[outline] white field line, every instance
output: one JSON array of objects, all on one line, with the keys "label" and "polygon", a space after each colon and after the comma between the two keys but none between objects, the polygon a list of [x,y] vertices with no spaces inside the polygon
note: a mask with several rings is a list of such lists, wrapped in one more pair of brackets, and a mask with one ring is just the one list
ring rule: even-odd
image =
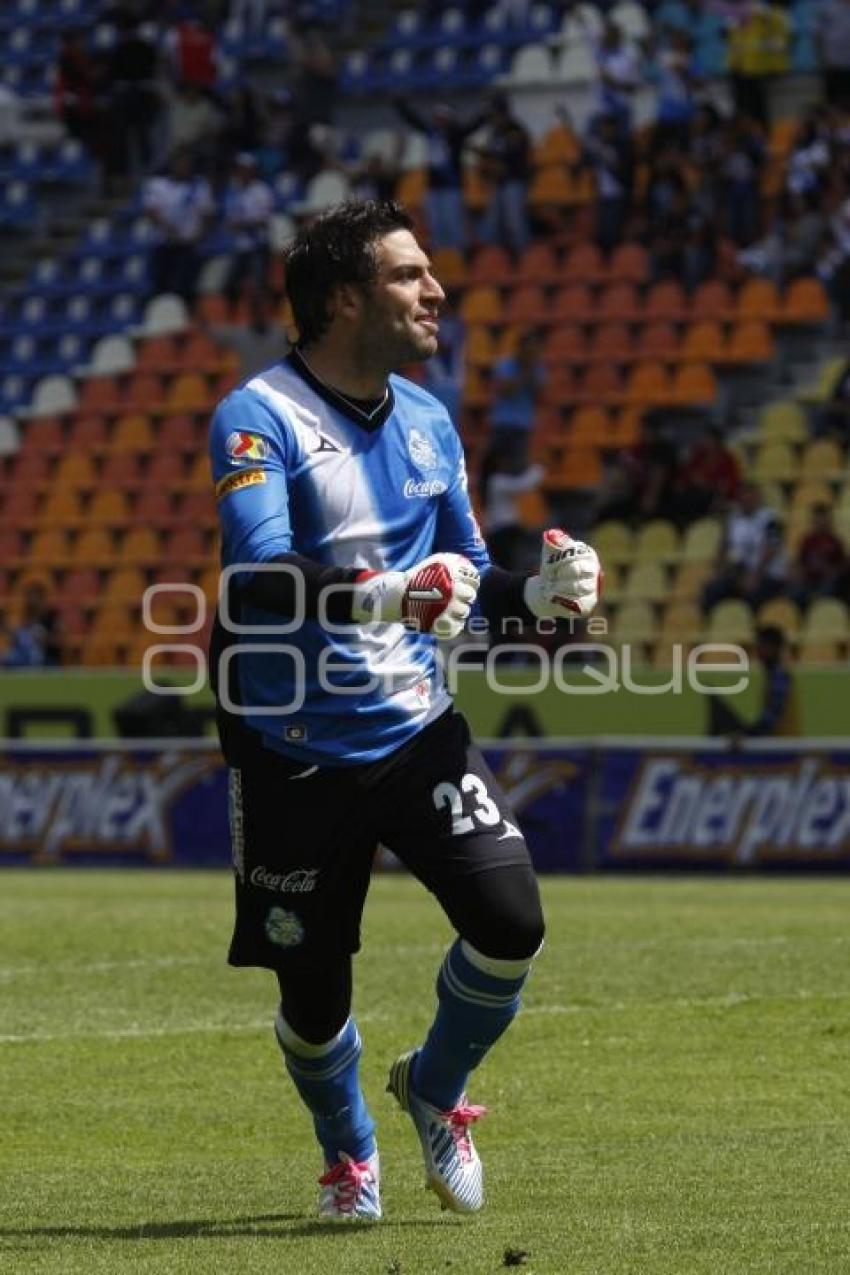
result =
[{"label": "white field line", "polygon": [[[557,1003],[526,1007],[521,1012],[523,1016],[578,1015],[593,1015],[628,1012],[639,1008],[648,1012],[701,1008],[732,1009],[742,1005],[753,1005],[779,1002],[797,1004],[820,1001],[833,1002],[850,1000],[850,993],[819,993],[799,992],[790,997],[774,996],[757,996],[744,993],[731,992],[724,995],[652,1001],[615,1002],[598,1005],[565,1005]],[[104,1040],[147,1039],[198,1034],[234,1035],[272,1031],[273,1017],[271,1013],[266,1017],[243,1023],[197,1022],[164,1027],[133,1025],[126,1028],[99,1031],[41,1032],[0,1034],[0,1044],[52,1043],[82,1040]],[[358,1023],[396,1020],[398,1015],[377,1011],[356,1014]]]}]

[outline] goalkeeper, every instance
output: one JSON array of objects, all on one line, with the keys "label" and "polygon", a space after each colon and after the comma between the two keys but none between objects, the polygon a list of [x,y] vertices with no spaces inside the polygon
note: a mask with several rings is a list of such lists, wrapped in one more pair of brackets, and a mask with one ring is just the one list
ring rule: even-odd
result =
[{"label": "goalkeeper", "polygon": [[434,640],[459,635],[474,605],[493,625],[514,614],[525,619],[589,614],[597,599],[599,565],[593,550],[560,532],[545,533],[540,574],[517,577],[491,565],[470,508],[461,442],[442,405],[395,370],[436,352],[441,291],[405,211],[393,203],[359,202],[331,209],[300,231],[287,253],[285,280],[299,339],[288,357],[244,383],[219,405],[211,426],[211,457],[222,531],[223,586],[210,657],[222,746],[231,771],[230,806],[237,914],[229,958],[233,965],[266,967],[276,974],[281,995],[274,1027],[285,1065],[311,1115],[324,1160],[318,1210],[330,1218],[381,1217],[375,1129],[358,1081],[361,1040],[351,1014],[352,968],[374,852],[379,842],[391,848],[438,900],[458,934],[438,971],[436,1016],[423,1042],[394,1061],[388,1087],[412,1121],[424,1156],[427,1182],[447,1208],[472,1213],[483,1204],[482,1171],[469,1128],[484,1112],[466,1099],[467,1078],[511,1023],[544,930],[538,888],[516,819],[442,684]]}]

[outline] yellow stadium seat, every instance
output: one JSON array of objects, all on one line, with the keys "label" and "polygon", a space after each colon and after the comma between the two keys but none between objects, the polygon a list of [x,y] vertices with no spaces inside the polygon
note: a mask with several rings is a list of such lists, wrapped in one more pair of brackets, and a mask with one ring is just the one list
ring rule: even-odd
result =
[{"label": "yellow stadium seat", "polygon": [[832,507],[835,502],[833,491],[829,483],[823,480],[811,480],[800,480],[793,489],[790,506],[790,518],[799,517],[808,518],[812,508],[818,505],[825,505]]},{"label": "yellow stadium seat", "polygon": [[605,569],[608,565],[625,564],[634,561],[633,533],[626,523],[610,519],[599,524],[588,533],[588,539],[596,551]]},{"label": "yellow stadium seat", "polygon": [[432,267],[434,275],[444,287],[456,288],[465,285],[467,277],[467,267],[464,257],[458,249],[452,248],[435,248],[432,254]]},{"label": "yellow stadium seat", "polygon": [[660,562],[643,561],[636,563],[630,568],[623,592],[624,599],[629,601],[663,602],[669,597],[669,583],[666,568]]},{"label": "yellow stadium seat", "polygon": [[699,640],[705,628],[705,622],[701,608],[695,601],[675,601],[666,607],[661,624],[660,633],[661,640],[668,643],[679,642],[685,644]]},{"label": "yellow stadium seat", "polygon": [[73,560],[76,566],[107,567],[113,565],[115,560],[115,542],[111,533],[104,529],[90,529],[82,532],[73,547],[72,554]]},{"label": "yellow stadium seat", "polygon": [[708,620],[707,635],[710,642],[740,643],[745,644],[753,641],[754,631],[753,614],[749,605],[740,599],[728,599],[718,603],[712,608]]},{"label": "yellow stadium seat", "polygon": [[34,535],[27,556],[29,565],[60,566],[66,564],[69,559],[69,537],[66,531],[59,529],[51,529],[38,532]]},{"label": "yellow stadium seat", "polygon": [[770,481],[783,482],[791,482],[797,475],[799,471],[794,449],[786,442],[770,442],[759,447],[750,472],[751,479],[758,483]]},{"label": "yellow stadium seat", "polygon": [[70,452],[60,459],[53,477],[53,486],[67,489],[84,490],[92,490],[97,484],[97,471],[91,458],[84,454],[76,452]]},{"label": "yellow stadium seat", "polygon": [[196,372],[185,372],[175,377],[166,393],[165,406],[169,412],[196,411],[206,410],[212,406],[210,390],[206,378]]},{"label": "yellow stadium seat", "polygon": [[758,611],[757,621],[758,625],[771,625],[780,628],[789,640],[795,639],[799,633],[802,625],[802,617],[799,608],[795,602],[788,598],[778,597],[763,604]]},{"label": "yellow stadium seat", "polygon": [[615,640],[622,643],[626,642],[639,644],[654,643],[658,637],[658,625],[653,607],[648,601],[630,601],[618,606],[613,626],[613,635]]},{"label": "yellow stadium seat", "polygon": [[116,422],[108,442],[109,451],[116,452],[150,453],[154,448],[154,437],[150,417],[141,413],[131,413],[120,417]]},{"label": "yellow stadium seat", "polygon": [[103,601],[115,603],[122,602],[140,607],[146,586],[146,578],[142,570],[136,567],[123,566],[110,571],[104,587],[103,596]]},{"label": "yellow stadium seat", "polygon": [[34,521],[34,525],[45,528],[59,528],[72,529],[80,527],[88,519],[84,513],[82,497],[79,492],[61,485],[55,485],[48,494]]},{"label": "yellow stadium seat", "polygon": [[714,573],[714,567],[708,562],[684,561],[674,571],[670,591],[670,599],[679,602],[697,602],[701,596],[704,586]]},{"label": "yellow stadium seat", "polygon": [[635,547],[637,561],[669,563],[677,559],[680,551],[679,533],[674,524],[667,519],[653,519],[643,525],[637,533]]},{"label": "yellow stadium seat", "polygon": [[799,476],[806,480],[819,479],[836,480],[842,477],[846,467],[846,460],[841,446],[832,439],[818,439],[808,444],[803,453],[799,470]]},{"label": "yellow stadium seat", "polygon": [[838,642],[811,640],[807,640],[800,643],[797,654],[799,663],[807,665],[826,665],[844,663],[845,657],[845,644]]},{"label": "yellow stadium seat", "polygon": [[122,540],[117,558],[121,565],[150,566],[158,565],[161,559],[160,536],[150,527],[136,527],[129,530]]},{"label": "yellow stadium seat", "polygon": [[415,209],[420,208],[424,202],[428,191],[428,181],[427,170],[420,168],[407,170],[401,174],[397,188],[396,198],[406,206]]},{"label": "yellow stadium seat", "polygon": [[684,534],[682,544],[682,558],[687,563],[710,563],[718,558],[723,538],[723,525],[719,518],[704,517],[689,525]]},{"label": "yellow stadium seat", "polygon": [[838,599],[830,598],[822,598],[814,601],[806,612],[801,631],[801,637],[804,642],[815,641],[828,641],[846,643],[850,634],[850,625],[848,621],[848,609],[846,604]]},{"label": "yellow stadium seat", "polygon": [[760,437],[765,441],[775,441],[798,442],[805,440],[808,435],[808,431],[806,415],[798,404],[790,400],[772,402],[761,409],[758,420],[758,429]]},{"label": "yellow stadium seat", "polygon": [[121,527],[126,525],[130,517],[130,506],[126,493],[116,489],[106,488],[96,492],[87,512],[87,523],[94,527]]}]

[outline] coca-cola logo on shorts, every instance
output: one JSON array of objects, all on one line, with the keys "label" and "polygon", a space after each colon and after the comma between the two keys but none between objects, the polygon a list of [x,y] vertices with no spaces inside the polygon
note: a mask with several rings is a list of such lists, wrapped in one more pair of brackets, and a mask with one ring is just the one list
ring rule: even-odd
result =
[{"label": "coca-cola logo on shorts", "polygon": [[286,893],[311,893],[315,888],[319,869],[296,869],[286,873],[274,873],[262,865],[258,865],[251,871],[249,879],[252,885],[275,892]]}]

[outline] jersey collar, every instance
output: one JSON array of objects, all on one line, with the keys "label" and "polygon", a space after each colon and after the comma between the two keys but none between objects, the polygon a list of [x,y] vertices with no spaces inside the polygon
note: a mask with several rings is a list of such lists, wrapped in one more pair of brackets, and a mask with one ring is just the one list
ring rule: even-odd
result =
[{"label": "jersey collar", "polygon": [[365,410],[355,401],[344,395],[317,377],[297,348],[293,348],[287,356],[288,363],[317,394],[336,410],[352,421],[368,431],[373,431],[383,425],[393,411],[395,405],[392,386],[388,382],[384,399],[370,412]]}]

